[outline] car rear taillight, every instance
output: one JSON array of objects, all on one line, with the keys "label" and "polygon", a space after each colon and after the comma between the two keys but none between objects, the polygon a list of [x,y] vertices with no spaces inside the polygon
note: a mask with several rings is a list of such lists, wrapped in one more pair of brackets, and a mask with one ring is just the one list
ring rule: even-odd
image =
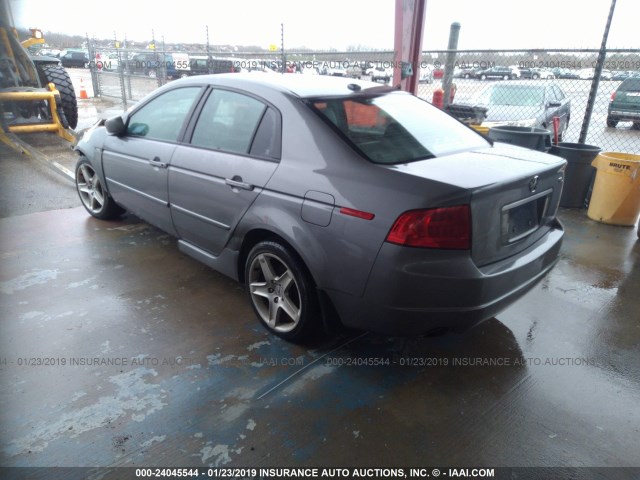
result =
[{"label": "car rear taillight", "polygon": [[610,102],[611,100],[611,102],[615,100],[616,94],[618,92],[614,91],[611,96]]},{"label": "car rear taillight", "polygon": [[470,249],[471,243],[471,218],[469,205],[456,206],[430,209],[409,211],[404,213],[396,220],[387,237],[387,242],[406,246],[445,249],[458,249],[463,250]]}]

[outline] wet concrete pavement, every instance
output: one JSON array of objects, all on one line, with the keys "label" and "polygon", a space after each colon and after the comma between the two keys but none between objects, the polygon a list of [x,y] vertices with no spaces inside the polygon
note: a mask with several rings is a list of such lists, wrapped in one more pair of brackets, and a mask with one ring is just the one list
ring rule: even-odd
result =
[{"label": "wet concrete pavement", "polygon": [[[535,289],[503,313],[466,334],[431,338],[393,338],[348,331],[312,348],[295,346],[267,334],[259,325],[241,286],[178,252],[174,239],[130,215],[119,222],[102,222],[88,216],[79,205],[72,182],[38,170],[33,162],[1,154],[0,252],[0,466],[183,466],[254,467],[535,466],[640,466],[640,246],[634,229],[602,225],[587,219],[584,210],[560,210],[567,232],[559,264]],[[49,157],[72,169],[76,159],[67,146],[48,134],[29,139]],[[117,114],[119,106],[94,100],[81,102],[81,128],[87,128],[99,116]],[[637,478],[637,469],[631,473],[617,478]],[[44,198],[31,204],[30,193]],[[612,478],[610,472],[592,478]],[[41,478],[53,478],[48,470]]]},{"label": "wet concrete pavement", "polygon": [[241,286],[178,252],[174,239],[130,216],[119,222],[102,222],[89,217],[81,207],[0,219],[0,390],[1,414],[0,464],[4,466],[376,466],[639,466],[640,410],[640,244],[633,229],[601,225],[587,219],[583,211],[565,210],[560,214],[568,232],[559,264],[536,289],[502,314],[466,334],[431,338],[389,338],[361,332],[345,332],[315,348],[296,347],[267,334],[258,324]]}]

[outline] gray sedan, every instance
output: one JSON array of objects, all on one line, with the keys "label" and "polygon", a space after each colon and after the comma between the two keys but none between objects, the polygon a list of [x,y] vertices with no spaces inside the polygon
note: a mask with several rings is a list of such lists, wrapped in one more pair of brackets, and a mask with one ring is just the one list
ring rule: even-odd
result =
[{"label": "gray sedan", "polygon": [[480,105],[487,108],[487,117],[483,125],[488,127],[508,125],[527,127],[540,127],[553,131],[553,117],[559,117],[560,121],[558,134],[561,141],[568,128],[571,114],[571,105],[570,100],[556,84],[522,83],[515,83],[505,84],[501,83],[489,86],[480,93],[475,100],[475,104]]},{"label": "gray sedan", "polygon": [[347,326],[393,334],[425,334],[448,330],[461,331],[493,316],[526,292],[551,269],[557,260],[564,230],[556,219],[565,166],[563,158],[491,142],[418,97],[375,83],[332,77],[267,74],[223,74],[185,78],[160,88],[125,114],[93,126],[76,146],[80,156],[76,170],[77,191],[88,213],[102,220],[117,217],[126,210],[177,237],[180,250],[246,285],[249,299],[261,323],[273,333],[293,342],[311,339],[337,317]]}]

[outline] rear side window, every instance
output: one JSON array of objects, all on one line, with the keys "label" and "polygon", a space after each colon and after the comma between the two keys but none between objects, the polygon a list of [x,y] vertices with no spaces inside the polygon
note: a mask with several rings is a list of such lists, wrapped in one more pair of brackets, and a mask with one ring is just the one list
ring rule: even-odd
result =
[{"label": "rear side window", "polygon": [[281,131],[280,118],[274,109],[268,108],[265,113],[259,126],[251,147],[250,154],[261,157],[265,157],[275,159],[280,159],[281,153]]},{"label": "rear side window", "polygon": [[223,90],[214,90],[206,101],[194,130],[191,141],[191,145],[236,153],[247,154],[259,124],[267,107],[261,102],[251,97],[234,92]]},{"label": "rear side window", "polygon": [[482,137],[450,116],[415,96],[399,92],[376,96],[362,96],[333,99],[317,99],[310,102],[313,108],[338,129],[349,142],[367,158],[375,163],[386,164],[405,163],[488,146],[488,142]]}]

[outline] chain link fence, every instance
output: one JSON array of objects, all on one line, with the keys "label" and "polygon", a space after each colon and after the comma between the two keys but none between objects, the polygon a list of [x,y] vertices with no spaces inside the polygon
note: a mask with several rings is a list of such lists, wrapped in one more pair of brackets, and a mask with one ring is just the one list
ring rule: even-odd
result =
[{"label": "chain link fence", "polygon": [[[617,120],[609,114],[610,101],[627,76],[640,75],[640,49],[608,49],[600,79],[594,79],[598,49],[562,50],[540,50],[467,50],[455,52],[451,108],[469,107],[486,126],[513,125],[545,128],[553,132],[555,116],[559,140],[566,142],[579,142],[584,121],[588,118],[587,133],[584,143],[595,145],[606,151],[617,151],[640,154],[640,92],[625,95],[629,111],[637,111],[637,121]],[[159,86],[177,78],[199,74],[259,70],[348,76],[388,83],[393,80],[393,51],[326,52],[310,51],[239,53],[232,54],[113,49],[90,49],[92,79],[96,95],[120,99],[125,107],[139,100]],[[423,51],[419,72],[420,78],[418,96],[432,102],[435,92],[443,88],[445,58],[448,51]],[[598,82],[598,90],[588,116],[589,95],[593,82]]]}]

